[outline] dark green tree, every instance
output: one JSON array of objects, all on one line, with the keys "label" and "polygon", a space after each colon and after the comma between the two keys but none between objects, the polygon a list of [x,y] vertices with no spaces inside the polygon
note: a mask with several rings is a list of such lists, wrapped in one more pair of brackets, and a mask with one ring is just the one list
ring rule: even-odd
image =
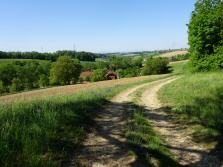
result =
[{"label": "dark green tree", "polygon": [[151,57],[147,59],[144,66],[142,70],[142,75],[148,75],[159,74],[163,74],[167,73],[169,69],[168,64],[169,63],[167,58],[160,58],[162,57],[155,58]]},{"label": "dark green tree", "polygon": [[[190,50],[192,58],[192,65],[196,71],[210,70],[209,67],[210,69],[211,60],[213,60],[214,59],[210,57],[212,56],[216,56],[214,55],[219,53],[219,47],[223,46],[223,1],[221,0],[200,0],[196,2],[195,6],[195,10],[193,11],[191,19],[189,25],[189,40]],[[219,61],[219,58],[221,58],[222,60],[223,54],[222,57],[218,57],[216,60]],[[208,59],[211,59],[209,63]]]},{"label": "dark green tree", "polygon": [[50,73],[50,80],[51,84],[67,85],[72,83],[76,83],[77,82],[80,75],[81,71],[82,68],[80,63],[79,60],[75,59],[70,58],[72,57],[66,56],[60,56],[57,61],[53,64]]}]

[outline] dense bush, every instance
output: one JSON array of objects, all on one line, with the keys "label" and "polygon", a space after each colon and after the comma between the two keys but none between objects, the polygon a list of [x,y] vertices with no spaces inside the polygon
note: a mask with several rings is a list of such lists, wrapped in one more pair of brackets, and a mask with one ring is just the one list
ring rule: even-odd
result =
[{"label": "dense bush", "polygon": [[92,78],[91,77],[92,81],[96,82],[94,81],[101,81],[106,80],[106,78],[107,70],[105,69],[96,69],[98,70],[94,70]]},{"label": "dense bush", "polygon": [[1,89],[0,93],[21,91],[21,90],[28,89],[37,88],[41,85],[39,85],[40,76],[42,75],[46,75],[44,76],[49,77],[49,71],[51,64],[50,62],[41,62],[41,63],[37,61],[16,61],[8,64],[2,65],[0,68],[0,79],[1,83],[0,85]]},{"label": "dense bush", "polygon": [[134,77],[139,76],[141,71],[140,68],[134,67],[130,68],[124,69],[122,71],[122,69],[117,71],[119,77],[121,78],[130,77]]},{"label": "dense bush", "polygon": [[52,66],[50,73],[50,80],[51,84],[60,85],[68,85],[72,83],[76,83],[78,81],[81,71],[81,66],[79,60],[75,59],[70,58],[72,57],[66,56],[62,56],[58,58],[57,62],[55,62]]},{"label": "dense bush", "polygon": [[142,70],[142,75],[147,75],[158,74],[162,74],[167,73],[169,69],[168,64],[169,63],[167,58],[160,58],[162,57],[154,58],[152,57],[147,59],[144,66]]},{"label": "dense bush", "polygon": [[223,46],[223,0],[204,0],[202,1],[198,1],[195,5],[195,10],[193,11],[191,20],[189,26],[189,42],[192,61],[192,66],[194,71],[204,71],[223,68],[221,67],[223,66],[215,65],[222,61],[222,51],[219,51],[219,48]]}]

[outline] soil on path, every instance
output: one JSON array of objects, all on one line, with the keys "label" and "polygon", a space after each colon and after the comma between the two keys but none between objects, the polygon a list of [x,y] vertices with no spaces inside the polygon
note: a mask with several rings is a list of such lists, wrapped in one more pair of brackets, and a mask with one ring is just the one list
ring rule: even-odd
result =
[{"label": "soil on path", "polygon": [[103,109],[97,113],[98,117],[95,120],[97,126],[94,131],[89,134],[87,138],[83,144],[83,148],[79,154],[74,157],[71,166],[97,167],[126,167],[130,166],[135,161],[135,157],[131,154],[129,152],[126,139],[124,136],[124,132],[125,124],[126,120],[125,115],[127,111],[131,110],[129,103],[131,99],[129,95],[138,89],[147,85],[151,83],[146,83],[129,89],[121,93],[115,97],[103,107]]},{"label": "soil on path", "polygon": [[168,84],[177,79],[178,78],[174,78],[158,84],[155,84],[146,89],[142,95],[141,99],[142,105],[146,106],[149,112],[147,112],[148,117],[151,122],[154,129],[157,132],[162,136],[165,141],[167,146],[179,159],[179,164],[189,166],[212,167],[222,167],[218,159],[208,153],[211,151],[209,150],[202,145],[194,142],[191,134],[189,130],[181,125],[173,122],[165,111],[165,110],[159,101],[157,96],[157,92],[165,85]]}]

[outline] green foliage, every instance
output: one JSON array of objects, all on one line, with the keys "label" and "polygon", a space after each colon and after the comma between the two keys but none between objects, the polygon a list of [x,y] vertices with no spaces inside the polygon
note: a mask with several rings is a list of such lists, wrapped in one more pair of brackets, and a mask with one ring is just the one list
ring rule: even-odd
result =
[{"label": "green foliage", "polygon": [[223,47],[219,47],[214,54],[208,56],[204,58],[199,59],[195,61],[190,62],[192,63],[192,68],[193,66],[192,70],[196,72],[197,71],[217,71],[215,70],[223,69]]},{"label": "green foliage", "polygon": [[98,70],[94,70],[92,78],[92,81],[95,81],[93,82],[97,81],[101,81],[106,80],[106,78],[107,70],[105,69],[96,69]]},{"label": "green foliage", "polygon": [[50,72],[50,80],[51,84],[68,85],[72,83],[76,83],[77,82],[80,75],[81,70],[81,66],[79,61],[76,59],[72,59],[71,57],[67,56],[62,56],[58,58],[57,62],[55,62],[52,66],[52,68]]},{"label": "green foliage", "polygon": [[38,88],[39,86],[40,75],[45,75],[47,78],[49,75],[49,70],[51,65],[50,62],[30,61],[12,61],[7,63],[0,66],[0,79],[3,83],[5,92],[13,92],[20,91],[25,89],[29,89]]},{"label": "green foliage", "polygon": [[15,92],[20,91],[24,89],[24,86],[21,80],[17,78],[15,78],[12,80],[12,84],[10,88],[10,92]]},{"label": "green foliage", "polygon": [[162,57],[155,58],[151,57],[147,59],[144,66],[142,70],[142,74],[145,75],[161,74],[163,74],[167,73],[169,68],[168,67],[168,63],[169,63],[167,58],[160,58]]},{"label": "green foliage", "polygon": [[41,76],[40,74],[39,85],[41,87],[45,87],[49,85],[49,77],[46,75],[42,74]]},{"label": "green foliage", "polygon": [[[202,1],[198,1],[195,5],[195,10],[192,14],[192,17],[189,26],[189,40],[190,50],[192,58],[192,66],[194,71],[206,71],[218,68],[219,69],[223,67],[219,66],[216,66],[216,62],[218,65],[218,60],[222,58],[218,55],[214,55],[218,52],[219,48],[223,46],[223,2],[220,0],[204,0]],[[216,58],[212,57],[216,56]]]},{"label": "green foliage", "polygon": [[140,69],[136,67],[132,67],[134,68],[129,68],[121,70],[119,70],[117,71],[120,78],[131,77],[135,77],[140,75],[141,69]]},{"label": "green foliage", "polygon": [[87,52],[78,52],[66,50],[62,50],[64,51],[59,51],[52,53],[48,53],[30,52],[4,52],[0,51],[0,59],[31,59],[46,60],[50,60],[54,61],[57,60],[58,57],[67,55],[73,58],[79,59],[81,61],[96,61],[94,60],[100,56],[98,55],[93,53]]},{"label": "green foliage", "polygon": [[2,94],[6,92],[6,90],[4,86],[2,81],[0,79],[0,94]]}]

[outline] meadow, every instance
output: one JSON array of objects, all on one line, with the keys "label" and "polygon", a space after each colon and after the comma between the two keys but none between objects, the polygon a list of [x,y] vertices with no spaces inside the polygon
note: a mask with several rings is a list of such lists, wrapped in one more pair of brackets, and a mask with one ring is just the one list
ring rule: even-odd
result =
[{"label": "meadow", "polygon": [[223,85],[223,73],[221,72],[198,73],[194,74],[188,74],[184,76],[178,80],[167,86],[163,88],[160,93],[160,97],[163,102],[173,107],[173,111],[180,114],[186,114],[191,120],[197,121],[203,125],[213,129],[222,130],[223,124],[223,110],[222,101],[223,93],[222,95]]},{"label": "meadow", "polygon": [[[223,132],[223,75],[222,71],[215,71],[217,72],[196,73],[192,73],[186,72],[181,78],[166,86],[161,89],[159,93],[159,98],[165,106],[169,106],[167,112],[172,116],[173,120],[179,122],[183,126],[187,127],[192,135],[194,141],[204,144],[206,148],[212,149],[212,154],[217,155],[221,160],[223,157],[223,151],[222,153],[223,144],[222,140]],[[180,71],[183,68],[176,68]],[[174,66],[178,67],[178,65]]]},{"label": "meadow", "polygon": [[61,166],[69,160],[69,155],[75,152],[75,149],[81,148],[81,144],[85,138],[88,130],[94,123],[95,111],[100,109],[107,100],[120,92],[130,87],[141,83],[150,82],[160,78],[159,77],[136,82],[130,84],[111,86],[107,88],[89,91],[84,91],[71,95],[63,95],[26,101],[16,102],[12,104],[2,104],[0,107],[0,120],[1,124],[0,141],[0,154],[1,158],[0,162],[0,166],[4,167],[15,166]]}]

